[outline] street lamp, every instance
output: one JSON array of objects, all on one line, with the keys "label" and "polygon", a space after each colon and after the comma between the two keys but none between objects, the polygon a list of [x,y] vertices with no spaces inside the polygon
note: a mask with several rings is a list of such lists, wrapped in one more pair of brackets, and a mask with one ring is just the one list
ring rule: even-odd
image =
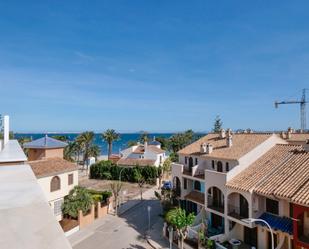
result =
[{"label": "street lamp", "polygon": [[173,237],[173,228],[174,227],[170,226],[168,228],[169,235],[170,249],[172,249]]},{"label": "street lamp", "polygon": [[[119,187],[118,185],[117,188],[120,187],[121,181],[121,175],[122,171],[126,168],[124,166],[120,171],[119,175],[119,179],[118,183]],[[117,192],[116,205],[116,209],[117,211],[117,207],[119,200],[118,202],[119,196],[118,198],[118,194]],[[118,209],[117,216],[119,211]],[[119,191],[120,193],[120,190]]]},{"label": "street lamp", "polygon": [[147,207],[148,215],[148,231],[150,234],[150,216],[151,206],[149,206]]},{"label": "street lamp", "polygon": [[268,228],[270,230],[272,242],[272,249],[274,249],[274,236],[273,231],[270,225],[269,224],[269,223],[262,219],[248,218],[246,219],[242,219],[243,222],[247,223],[252,224],[256,222],[261,222],[265,224]]}]

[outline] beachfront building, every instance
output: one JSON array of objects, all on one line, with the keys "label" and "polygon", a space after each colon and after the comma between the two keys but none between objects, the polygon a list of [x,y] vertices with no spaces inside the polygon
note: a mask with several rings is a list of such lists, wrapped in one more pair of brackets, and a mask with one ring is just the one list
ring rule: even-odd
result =
[{"label": "beachfront building", "polygon": [[[279,135],[271,134],[251,133],[233,134],[229,131],[226,133],[222,130],[219,134],[209,134],[193,144],[180,151],[180,163],[172,165],[172,174],[174,178],[174,186],[179,189],[181,205],[189,211],[199,212],[202,207],[207,211],[208,223],[208,235],[221,241],[235,239],[242,241],[244,246],[266,249],[272,248],[270,231],[262,223],[254,224],[248,222],[247,218],[259,218],[268,222],[275,234],[275,248],[298,248],[303,247],[307,240],[309,231],[309,219],[306,218],[308,202],[308,189],[303,186],[309,183],[309,155],[306,146],[288,142]],[[298,226],[300,232],[295,235],[296,231],[293,227],[294,218],[294,227]],[[299,217],[300,221],[296,222],[295,217]],[[201,184],[196,184],[197,180]]]},{"label": "beachfront building", "polygon": [[146,142],[143,144],[138,143],[138,144],[121,151],[120,154],[120,158],[117,162],[117,165],[122,166],[131,166],[129,167],[136,166],[154,166],[158,167],[163,164],[167,157],[166,155],[166,151],[162,149],[161,150],[161,145],[158,141],[154,140],[150,142]]},{"label": "beachfront building", "polygon": [[0,207],[0,219],[3,225],[0,228],[0,242],[1,248],[12,248],[35,249],[47,248],[56,249],[61,248],[66,249],[70,249],[71,246],[65,236],[62,229],[50,210],[48,203],[44,194],[27,162],[27,158],[17,140],[9,140],[9,116],[3,116],[0,120],[0,131],[1,135],[0,144],[0,194],[1,198]]},{"label": "beachfront building", "polygon": [[68,144],[46,136],[44,137],[24,144],[24,148],[27,148],[29,157],[29,164],[38,180],[39,184],[44,192],[51,208],[58,221],[62,220],[62,212],[61,207],[65,196],[67,196],[72,189],[78,184],[78,169],[76,164],[63,159],[63,149]]}]

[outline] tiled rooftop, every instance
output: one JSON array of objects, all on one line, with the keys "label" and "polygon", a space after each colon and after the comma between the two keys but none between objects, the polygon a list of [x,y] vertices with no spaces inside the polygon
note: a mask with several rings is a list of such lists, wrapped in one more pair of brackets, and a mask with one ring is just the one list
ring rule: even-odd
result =
[{"label": "tiled rooftop", "polygon": [[233,178],[229,181],[228,181],[226,185],[231,188],[244,191],[248,191],[255,187],[262,179],[276,169],[276,167],[293,155],[293,150],[302,148],[299,146],[285,145],[276,145],[260,158],[247,168]]},{"label": "tiled rooftop", "polygon": [[[249,152],[272,136],[274,134],[266,133],[236,133],[232,135],[233,144],[230,148],[226,144],[226,138],[220,138],[220,135],[216,133],[210,133],[193,143],[178,152],[179,154],[188,155],[201,155],[205,157],[220,158],[235,160],[237,160]],[[210,143],[213,147],[213,151],[210,155],[200,154],[200,147],[202,143]]]},{"label": "tiled rooftop", "polygon": [[78,170],[78,167],[73,163],[68,161],[61,158],[49,158],[47,159],[42,160],[30,161],[28,162],[37,178],[40,178],[53,175],[55,174],[59,174],[72,171]]},{"label": "tiled rooftop", "polygon": [[50,137],[46,136],[35,140],[24,144],[23,147],[26,148],[34,148],[41,149],[58,148],[63,148],[67,146],[68,144],[66,143]]}]

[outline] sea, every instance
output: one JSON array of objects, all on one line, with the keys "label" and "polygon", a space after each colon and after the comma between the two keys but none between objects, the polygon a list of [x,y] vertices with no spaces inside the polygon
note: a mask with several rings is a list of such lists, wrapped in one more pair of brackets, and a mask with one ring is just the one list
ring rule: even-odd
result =
[{"label": "sea", "polygon": [[[120,138],[118,141],[114,141],[113,143],[112,152],[113,154],[117,154],[122,150],[128,147],[128,145],[127,147],[129,141],[138,141],[140,137],[140,133],[122,133],[124,134],[120,134]],[[106,142],[102,140],[101,134],[97,133],[96,135],[95,133],[95,138],[94,143],[100,147],[101,151],[101,155],[107,155],[108,151],[108,146]],[[45,133],[15,133],[14,136],[15,140],[23,137],[27,137],[32,139],[33,140],[43,137],[47,134]],[[67,136],[68,140],[70,141],[74,141],[74,139],[81,133],[47,133],[48,136],[63,135]],[[174,134],[170,133],[152,133],[148,135],[151,140],[155,137],[163,137],[168,138],[172,136]]]}]

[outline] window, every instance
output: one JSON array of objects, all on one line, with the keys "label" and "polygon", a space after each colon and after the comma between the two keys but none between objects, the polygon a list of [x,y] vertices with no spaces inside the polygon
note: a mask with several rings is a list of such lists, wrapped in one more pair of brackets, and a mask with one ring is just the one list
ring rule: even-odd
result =
[{"label": "window", "polygon": [[194,184],[194,189],[198,191],[201,191],[201,183],[199,181],[195,181]]},{"label": "window", "polygon": [[185,157],[185,164],[187,164],[187,157]]},{"label": "window", "polygon": [[289,214],[292,219],[293,217],[293,204],[291,203],[289,203]]},{"label": "window", "polygon": [[72,185],[73,183],[73,174],[69,174],[68,177],[68,185]]},{"label": "window", "polygon": [[62,213],[62,209],[61,209],[63,201],[62,199],[60,200],[58,200],[54,202],[54,215],[61,215]]},{"label": "window", "polygon": [[184,189],[187,189],[187,180],[188,179],[184,178]]},{"label": "window", "polygon": [[216,161],[212,160],[212,169],[216,168],[215,167],[215,162]]},{"label": "window", "polygon": [[279,214],[279,208],[278,201],[266,198],[266,212],[267,212],[277,215]]},{"label": "window", "polygon": [[223,166],[221,161],[218,161],[217,164],[217,171],[219,172],[223,172]]},{"label": "window", "polygon": [[60,189],[60,183],[61,185],[60,180],[61,179],[57,176],[54,176],[51,180],[50,187],[50,191],[52,192],[56,191]]},{"label": "window", "polygon": [[198,163],[198,158],[195,158],[195,165],[199,164]]},{"label": "window", "polygon": [[226,162],[226,172],[230,171],[229,170],[229,164],[230,163]]}]

